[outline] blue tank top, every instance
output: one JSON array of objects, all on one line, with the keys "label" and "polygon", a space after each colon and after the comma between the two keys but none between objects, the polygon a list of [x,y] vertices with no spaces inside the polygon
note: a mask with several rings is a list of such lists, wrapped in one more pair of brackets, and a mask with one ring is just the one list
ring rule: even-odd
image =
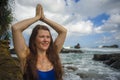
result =
[{"label": "blue tank top", "polygon": [[39,79],[37,80],[56,80],[55,76],[55,72],[53,68],[52,70],[48,71],[42,71],[38,70],[37,73],[38,71],[38,75]]}]

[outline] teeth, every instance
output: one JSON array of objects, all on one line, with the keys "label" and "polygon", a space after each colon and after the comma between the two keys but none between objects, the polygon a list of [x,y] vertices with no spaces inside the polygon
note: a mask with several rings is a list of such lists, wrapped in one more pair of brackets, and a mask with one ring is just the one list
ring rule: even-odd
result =
[{"label": "teeth", "polygon": [[43,43],[43,45],[48,45],[48,43]]}]

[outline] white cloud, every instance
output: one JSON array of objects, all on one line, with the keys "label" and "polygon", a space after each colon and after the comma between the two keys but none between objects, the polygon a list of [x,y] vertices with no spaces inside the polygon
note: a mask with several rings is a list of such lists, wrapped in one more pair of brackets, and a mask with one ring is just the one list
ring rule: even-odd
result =
[{"label": "white cloud", "polygon": [[103,25],[96,28],[95,29],[95,30],[97,33],[102,32],[116,32],[120,30],[120,14],[112,14],[108,20],[104,22],[104,24]]},{"label": "white cloud", "polygon": [[119,24],[120,26],[120,13],[118,14],[117,12],[116,14],[112,14],[109,20],[108,19],[108,23]]},{"label": "white cloud", "polygon": [[64,10],[65,8],[65,4],[64,0],[45,0],[41,2],[44,4],[42,4],[45,9],[50,12],[55,13],[61,14]]},{"label": "white cloud", "polygon": [[93,32],[93,24],[89,21],[83,22],[85,21],[80,21],[75,24],[70,24],[68,25],[68,29],[70,32],[77,33],[80,35],[81,34],[89,34]]},{"label": "white cloud", "polygon": [[75,0],[67,0],[68,8],[67,8],[70,13],[72,12],[73,14],[73,12],[77,14],[80,14],[83,18],[94,17],[102,13],[104,13],[108,10],[108,6],[107,8],[108,5],[105,5],[109,3],[109,0],[80,0],[77,4],[73,1]]},{"label": "white cloud", "polygon": [[[35,8],[38,3],[42,4],[44,11],[46,17],[64,26],[68,29],[68,34],[69,36],[76,35],[88,35],[94,33],[99,33],[110,32],[116,34],[114,35],[113,35],[116,40],[118,40],[120,39],[118,31],[120,30],[120,11],[119,7],[120,5],[120,1],[118,0],[80,0],[79,2],[75,3],[74,0],[66,0],[68,2],[65,2],[65,0],[19,0],[15,0],[15,7],[14,16],[17,20],[18,21],[14,21],[14,23],[27,18],[34,17],[35,15]],[[105,13],[109,15],[111,17],[108,20],[104,21],[103,20],[104,24],[100,26],[96,26],[95,28],[94,24],[90,21],[88,19],[88,18],[92,18],[97,16],[103,13]],[[30,34],[32,27],[29,28],[31,29],[25,30],[27,31],[23,34]],[[52,34],[54,35],[54,33],[52,30]],[[108,39],[104,38],[102,39],[106,40]],[[67,3],[67,7],[66,5]],[[110,37],[109,39],[111,39]]]},{"label": "white cloud", "polygon": [[[65,25],[65,26],[74,22],[76,26],[81,23],[77,23],[80,22],[82,20],[87,19],[89,17],[93,17],[108,10],[108,7],[105,5],[108,4],[108,3],[114,5],[108,1],[110,0],[104,0],[106,1],[100,0],[98,1],[94,0],[88,1],[90,0],[80,0],[77,4],[73,1],[71,0],[67,0],[67,2],[68,6],[65,6],[65,1],[63,0],[48,0],[50,1],[46,0],[42,1],[38,0],[33,0],[35,1],[29,0],[30,1],[21,0],[17,0],[16,3],[15,13],[15,17],[16,17],[18,21],[26,18],[33,17],[35,14],[35,7],[37,3],[41,3],[42,4],[45,11],[45,15],[49,18],[54,20],[59,23]],[[114,19],[115,14],[111,19],[102,26],[107,26],[110,25],[106,23],[110,22],[110,23],[114,21],[115,21],[115,20],[112,19],[113,17]],[[117,16],[115,17],[117,23],[117,21],[119,22],[120,21],[119,18],[117,19]],[[83,22],[87,25],[86,21],[84,22],[83,20],[82,24]],[[76,29],[78,33],[78,31],[80,29]],[[86,33],[90,31],[85,30],[87,31]],[[73,26],[72,28],[75,30]],[[84,32],[84,28],[80,28],[83,29]],[[112,8],[114,7],[112,6],[111,6]],[[103,27],[101,26],[99,26],[99,27]],[[109,10],[111,10],[110,8]],[[28,14],[29,12],[29,16]],[[120,14],[116,14],[118,15]],[[105,31],[105,28],[104,29]]]},{"label": "white cloud", "polygon": [[119,31],[114,34],[113,35],[114,39],[120,42],[120,31]]},{"label": "white cloud", "polygon": [[105,44],[103,43],[108,43],[112,42],[111,37],[107,37],[103,35],[100,40],[96,41],[96,43]]},{"label": "white cloud", "polygon": [[120,32],[120,14],[116,14],[118,13],[114,14],[111,14],[109,19],[106,21],[105,21],[103,25],[96,28],[95,27],[95,32],[98,33],[108,33],[112,35],[108,36],[105,36],[101,38],[101,39],[96,42],[97,43],[106,44],[104,43],[112,44],[113,42],[113,44],[117,43],[119,46],[120,42],[119,44],[120,40],[120,35],[119,37],[120,33],[119,30]]},{"label": "white cloud", "polygon": [[15,6],[14,15],[14,16],[16,20],[15,22],[21,21],[21,20],[29,18],[35,16],[35,8],[31,6],[27,7],[29,6],[24,6],[19,4],[19,3],[16,2]]}]

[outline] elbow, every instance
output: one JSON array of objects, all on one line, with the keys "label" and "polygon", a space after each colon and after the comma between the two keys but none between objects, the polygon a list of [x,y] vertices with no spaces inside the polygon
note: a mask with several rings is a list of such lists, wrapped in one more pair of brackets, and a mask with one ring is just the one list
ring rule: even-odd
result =
[{"label": "elbow", "polygon": [[65,29],[59,34],[67,35],[67,29]]},{"label": "elbow", "polygon": [[67,34],[67,29],[64,29],[63,33]]},{"label": "elbow", "polygon": [[65,29],[65,33],[67,33],[67,29]]},{"label": "elbow", "polygon": [[62,34],[66,35],[67,33],[67,29],[65,28],[61,29],[63,30],[58,31],[58,34]]},{"label": "elbow", "polygon": [[64,28],[64,31],[63,29],[61,33],[63,34],[67,34],[67,29]]},{"label": "elbow", "polygon": [[15,25],[11,25],[13,26],[11,27],[12,31],[16,31],[17,29]]},{"label": "elbow", "polygon": [[11,30],[12,28],[12,31],[16,32],[14,31],[19,31],[18,27],[16,25],[12,25]]}]

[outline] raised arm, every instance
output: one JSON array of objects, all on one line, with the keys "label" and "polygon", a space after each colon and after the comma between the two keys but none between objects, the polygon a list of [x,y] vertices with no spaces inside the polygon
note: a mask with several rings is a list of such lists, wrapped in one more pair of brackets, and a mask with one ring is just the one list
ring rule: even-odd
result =
[{"label": "raised arm", "polygon": [[57,38],[55,40],[54,44],[57,49],[58,54],[60,52],[62,48],[66,37],[67,31],[64,27],[57,23],[46,18],[44,18],[43,22],[44,22],[51,26],[58,34]]},{"label": "raised arm", "polygon": [[17,23],[12,26],[12,30],[13,40],[15,50],[19,58],[22,59],[26,57],[29,53],[29,50],[27,46],[24,38],[22,34],[22,32],[32,24],[40,19],[40,13],[39,12],[41,11],[39,11],[41,7],[39,6],[41,5],[37,5],[36,10],[36,16],[35,17],[24,20]]},{"label": "raised arm", "polygon": [[[44,15],[43,9],[43,7],[41,12],[43,13],[41,13],[42,15],[41,19],[39,20],[41,20],[47,24],[55,30],[58,34],[57,38],[55,40],[54,44],[57,49],[58,54],[60,52],[62,48],[66,37],[67,31],[63,26],[51,20],[46,18]],[[41,5],[41,7],[42,7],[42,6]]]}]

